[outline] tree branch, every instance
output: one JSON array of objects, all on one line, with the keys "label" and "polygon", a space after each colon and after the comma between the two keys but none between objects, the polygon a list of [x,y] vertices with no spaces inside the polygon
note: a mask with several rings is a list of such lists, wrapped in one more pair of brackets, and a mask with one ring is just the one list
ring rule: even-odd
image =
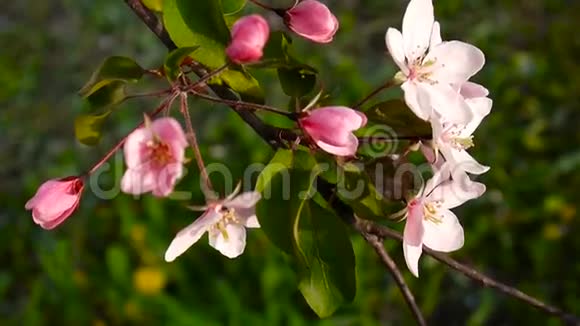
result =
[{"label": "tree branch", "polygon": [[[124,0],[129,7],[161,41],[170,51],[178,47],[171,39],[162,22],[156,15],[143,5],[140,0]],[[244,121],[248,125],[253,128],[255,132],[271,146],[275,149],[283,146],[283,142],[280,138],[279,131],[274,127],[263,123],[254,112],[235,107],[231,107]],[[226,86],[218,85],[212,85],[208,87],[220,98],[231,101],[239,101],[238,96],[230,89]],[[194,65],[192,68],[195,74],[202,78],[209,73],[202,65]]]},{"label": "tree branch", "polygon": [[[570,325],[580,325],[580,319],[575,315],[565,312],[558,308],[547,304],[535,298],[530,296],[515,288],[507,285],[491,278],[466,265],[459,262],[453,259],[447,255],[430,249],[424,246],[423,251],[428,255],[484,286],[492,288],[507,295],[515,298],[523,302],[558,318]],[[389,228],[375,223],[371,221],[355,218],[353,226],[364,236],[369,234],[374,235],[382,239],[387,238],[393,239],[402,242],[403,238],[400,233]]]},{"label": "tree branch", "polygon": [[361,233],[367,242],[372,246],[384,265],[387,267],[411,311],[418,325],[427,325],[422,313],[415,300],[414,296],[405,281],[400,270],[398,268],[396,264],[385,249],[382,239],[376,235],[368,233]]},{"label": "tree branch", "polygon": [[[514,288],[490,278],[465,265],[458,262],[446,255],[424,248],[424,252],[475,281],[492,288],[557,317],[571,325],[580,325],[580,319],[574,315],[565,312],[558,308],[549,305]],[[359,219],[354,216],[350,207],[339,201],[335,201],[333,206],[343,220],[355,228],[366,239],[374,236],[377,241],[389,238],[402,241],[402,236],[397,232],[388,228],[369,221]],[[133,11],[163,43],[170,50],[175,49],[176,45],[172,41],[159,18],[142,4],[140,0],[124,0]],[[249,126],[255,130],[260,137],[275,149],[284,146],[284,142],[278,129],[264,123],[251,111],[231,107]],[[226,100],[237,101],[238,97],[228,86],[212,85],[208,87],[219,97]],[[381,244],[381,251],[376,251],[397,281],[396,271],[400,275],[400,271],[391,268],[391,260]],[[202,65],[197,65],[192,68],[196,74],[202,78],[209,73]],[[399,287],[411,309],[417,319],[416,306],[409,303],[409,297],[398,282]],[[374,240],[371,244],[377,250],[376,244]],[[406,284],[401,284],[408,290]]]}]

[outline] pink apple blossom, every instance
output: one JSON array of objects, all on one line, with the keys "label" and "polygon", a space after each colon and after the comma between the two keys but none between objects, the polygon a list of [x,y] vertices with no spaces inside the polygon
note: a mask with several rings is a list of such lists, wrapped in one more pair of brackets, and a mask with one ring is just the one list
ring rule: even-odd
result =
[{"label": "pink apple blossom", "polygon": [[192,223],[177,234],[166,251],[164,259],[168,262],[172,262],[194,244],[207,232],[209,235],[209,244],[225,256],[229,258],[235,258],[242,254],[245,248],[246,240],[246,228],[259,228],[260,225],[255,214],[255,206],[262,196],[257,192],[246,192],[236,196],[237,191],[226,199],[210,203],[203,214]]},{"label": "pink apple blossom", "polygon": [[181,126],[175,119],[167,117],[158,119],[147,125],[132,132],[127,138],[124,148],[124,153],[127,169],[121,181],[121,188],[123,192],[134,194],[140,194],[148,192],[152,192],[154,196],[163,197],[167,196],[172,192],[176,182],[182,175],[185,149],[187,145],[186,138]]},{"label": "pink apple blossom", "polygon": [[386,44],[389,52],[401,71],[397,74],[396,78],[402,81],[405,100],[410,109],[421,119],[428,120],[433,116],[433,111],[448,121],[462,123],[466,123],[472,118],[468,105],[460,94],[457,85],[462,85],[483,67],[485,60],[484,54],[475,46],[459,41],[442,41],[439,30],[439,24],[434,21],[434,12],[432,0],[411,0],[403,18],[402,33],[396,29],[388,28],[386,35]]},{"label": "pink apple blossom", "polygon": [[300,2],[295,6],[285,12],[284,20],[287,25],[292,31],[301,36],[314,42],[321,43],[328,43],[332,41],[335,34],[339,27],[339,22],[326,5],[318,1],[312,0],[305,0]]},{"label": "pink apple blossom", "polygon": [[263,54],[263,49],[269,37],[269,27],[267,21],[259,15],[255,14],[240,18],[233,26],[231,32],[232,40],[226,50],[227,56],[234,62],[238,64],[251,63],[260,60]]},{"label": "pink apple blossom", "polygon": [[339,156],[354,156],[358,147],[358,139],[352,132],[364,126],[367,122],[367,118],[363,113],[347,107],[337,106],[320,108],[312,111],[306,116],[298,120],[299,124],[310,138],[323,150],[331,154]]},{"label": "pink apple blossom", "polygon": [[47,181],[41,185],[36,193],[25,205],[25,209],[32,210],[33,221],[45,229],[52,229],[64,222],[78,207],[84,186],[83,181],[78,177],[69,177],[60,179],[52,179]]},{"label": "pink apple blossom", "polygon": [[456,215],[449,210],[458,206],[471,199],[479,197],[486,191],[483,184],[471,181],[463,171],[451,171],[450,166],[446,163],[438,170],[413,199],[409,200],[407,205],[406,220],[403,237],[403,250],[406,263],[412,274],[419,277],[418,262],[421,255],[423,245],[433,250],[444,252],[454,251],[462,247],[464,242],[464,233]]}]

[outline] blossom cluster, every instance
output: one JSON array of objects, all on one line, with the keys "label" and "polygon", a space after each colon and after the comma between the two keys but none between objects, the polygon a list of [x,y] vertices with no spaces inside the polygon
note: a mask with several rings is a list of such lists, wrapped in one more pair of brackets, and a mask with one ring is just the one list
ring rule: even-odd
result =
[{"label": "blossom cluster", "polygon": [[[462,248],[464,241],[463,229],[452,209],[485,193],[485,185],[471,180],[469,174],[484,174],[490,168],[477,162],[466,150],[473,146],[473,132],[490,111],[492,104],[486,88],[468,80],[483,67],[485,60],[482,51],[472,45],[458,41],[442,41],[439,23],[435,21],[432,0],[410,0],[403,19],[402,32],[390,27],[386,33],[386,45],[389,53],[400,70],[393,79],[402,89],[407,106],[419,118],[429,122],[432,129],[432,140],[420,143],[421,151],[432,166],[434,174],[421,188],[416,195],[406,198],[403,250],[408,269],[417,277],[419,272],[418,263],[424,246],[438,251],[449,252]],[[183,174],[186,148],[194,145],[188,138],[179,122],[170,116],[151,121],[146,117],[144,126],[136,129],[125,140],[123,149],[127,169],[121,180],[121,191],[137,195],[147,193],[159,197],[168,197]],[[243,253],[246,241],[246,228],[260,228],[254,207],[261,198],[260,192],[251,191],[238,194],[239,189],[224,199],[207,198],[202,215],[176,235],[165,254],[165,261],[173,261],[208,232],[210,245],[227,257],[234,258]],[[367,117],[363,112],[344,106],[326,106],[315,109],[301,111],[295,122],[302,132],[301,141],[316,149],[341,157],[340,161],[356,159],[360,139],[353,133],[367,124]],[[30,209],[35,223],[46,229],[51,229],[62,223],[78,207],[84,186],[82,176],[47,181],[26,204],[26,209]],[[317,43],[330,43],[339,27],[338,20],[323,3],[313,0],[304,0],[283,12],[283,21],[290,30],[300,36]],[[262,16],[254,14],[240,18],[232,27],[230,43],[225,52],[232,63],[240,65],[259,61],[269,37],[270,27]]]},{"label": "blossom cluster", "polygon": [[484,87],[468,80],[483,67],[485,60],[483,52],[474,46],[460,41],[443,41],[440,32],[440,24],[435,20],[432,0],[410,0],[403,18],[402,33],[394,28],[388,28],[385,39],[389,53],[400,70],[395,77],[400,81],[406,104],[419,118],[429,121],[432,127],[433,136],[431,145],[421,145],[426,158],[433,164],[434,175],[414,198],[408,200],[403,245],[405,259],[408,267],[415,276],[419,275],[418,262],[423,245],[437,251],[448,252],[461,248],[464,243],[464,232],[455,215],[449,209],[456,207],[469,200],[481,196],[485,190],[485,185],[471,181],[466,173],[481,174],[490,169],[478,163],[466,150],[473,146],[473,133],[482,120],[491,111],[492,101],[487,97],[488,91]]}]

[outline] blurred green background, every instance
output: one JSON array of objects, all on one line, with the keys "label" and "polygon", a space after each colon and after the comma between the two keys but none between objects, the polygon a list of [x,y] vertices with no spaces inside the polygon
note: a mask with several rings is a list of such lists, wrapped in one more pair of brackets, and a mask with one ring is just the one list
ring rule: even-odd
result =
[{"label": "blurred green background", "polygon": [[[271,245],[260,230],[250,231],[245,255],[233,261],[209,247],[205,238],[172,264],[163,262],[163,253],[176,232],[197,217],[183,205],[202,203],[195,166],[178,188],[193,192],[191,201],[158,200],[148,195],[138,199],[119,193],[116,183],[124,169],[121,156],[114,157],[97,180],[104,194],[98,198],[88,186],[79,211],[57,230],[46,231],[35,225],[23,205],[46,179],[76,174],[87,169],[159,102],[154,99],[125,103],[112,115],[102,144],[93,149],[76,143],[72,121],[84,105],[76,93],[106,55],[128,55],[149,68],[162,63],[165,49],[120,0],[4,1],[0,14],[0,325],[19,325],[247,325],[396,325],[412,323],[412,319],[396,287],[367,244],[353,233],[357,264],[358,292],[354,302],[338,311],[332,318],[320,321],[310,310],[297,290],[295,277],[284,256]],[[493,169],[478,179],[489,186],[485,196],[456,210],[466,230],[466,246],[452,255],[491,275],[551,303],[580,315],[580,246],[578,208],[580,181],[580,68],[577,57],[580,52],[580,5],[579,1],[498,0],[436,0],[436,13],[445,39],[459,39],[475,44],[486,53],[487,64],[475,80],[490,88],[495,108],[477,132],[473,156]],[[384,34],[389,25],[399,28],[406,1],[347,1],[328,1],[342,24],[333,44],[319,47],[294,37],[296,54],[321,71],[321,80],[337,104],[352,105],[395,72],[384,45]],[[420,279],[413,278],[405,269],[400,244],[387,241],[387,248],[395,256],[430,323],[450,325],[512,324],[557,325],[558,321],[512,299],[480,287],[427,257],[422,258]],[[272,154],[269,148],[226,107],[195,102],[194,118],[207,161],[226,163],[238,178],[249,163],[266,162]],[[288,100],[264,73],[270,104],[285,105]],[[158,89],[164,85],[144,82],[137,90]],[[396,91],[383,94],[379,99],[397,95]]]}]

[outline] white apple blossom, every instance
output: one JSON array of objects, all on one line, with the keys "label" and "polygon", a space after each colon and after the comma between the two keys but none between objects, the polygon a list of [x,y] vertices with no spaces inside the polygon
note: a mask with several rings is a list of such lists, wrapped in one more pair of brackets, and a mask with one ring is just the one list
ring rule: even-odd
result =
[{"label": "white apple blossom", "polygon": [[[464,124],[449,122],[435,115],[430,120],[433,133],[433,140],[428,144],[421,144],[421,149],[425,157],[433,166],[435,170],[439,169],[443,162],[449,162],[452,170],[459,169],[472,174],[482,174],[488,171],[489,167],[479,164],[466,150],[474,145],[472,134],[486,116],[490,113],[493,101],[486,96],[490,93],[485,88],[475,83],[468,82],[460,87],[460,93],[464,98],[472,113],[472,118],[468,123]],[[439,156],[440,152],[443,156],[444,160]]]},{"label": "white apple blossom", "polygon": [[481,196],[485,191],[485,185],[471,181],[463,171],[451,171],[449,163],[445,163],[441,167],[425,185],[413,199],[409,200],[406,209],[406,222],[403,237],[403,250],[406,263],[412,274],[419,277],[418,262],[421,255],[423,245],[436,251],[447,252],[455,251],[464,245],[464,233],[456,215],[449,210],[458,206],[471,199]]},{"label": "white apple blossom", "polygon": [[246,240],[246,232],[245,228],[259,228],[260,226],[255,213],[255,205],[262,198],[259,192],[245,192],[235,197],[235,193],[223,200],[210,203],[202,216],[197,219],[191,224],[179,232],[171,243],[165,254],[165,260],[169,262],[173,261],[201,238],[205,232],[208,232],[210,245],[228,258],[235,258],[242,254],[245,248]]},{"label": "white apple blossom", "polygon": [[472,134],[479,125],[484,117],[490,112],[492,104],[492,100],[486,97],[467,99],[466,100],[473,113],[473,118],[466,124],[459,124],[450,122],[446,122],[439,119],[431,119],[435,149],[439,151],[445,159],[445,161],[450,163],[452,169],[460,169],[473,174],[482,174],[488,171],[490,167],[479,164],[466,150],[474,146],[474,143]]},{"label": "white apple blossom", "polygon": [[434,12],[432,0],[410,0],[403,19],[402,32],[390,27],[386,34],[386,45],[394,61],[401,70],[395,77],[403,82],[401,86],[404,92],[405,101],[412,111],[421,119],[428,120],[432,117],[434,111],[449,122],[466,123],[471,119],[471,112],[463,97],[459,93],[458,86],[463,84],[483,67],[485,58],[481,50],[472,45],[458,41],[442,41],[439,30],[439,24],[434,21]]}]

